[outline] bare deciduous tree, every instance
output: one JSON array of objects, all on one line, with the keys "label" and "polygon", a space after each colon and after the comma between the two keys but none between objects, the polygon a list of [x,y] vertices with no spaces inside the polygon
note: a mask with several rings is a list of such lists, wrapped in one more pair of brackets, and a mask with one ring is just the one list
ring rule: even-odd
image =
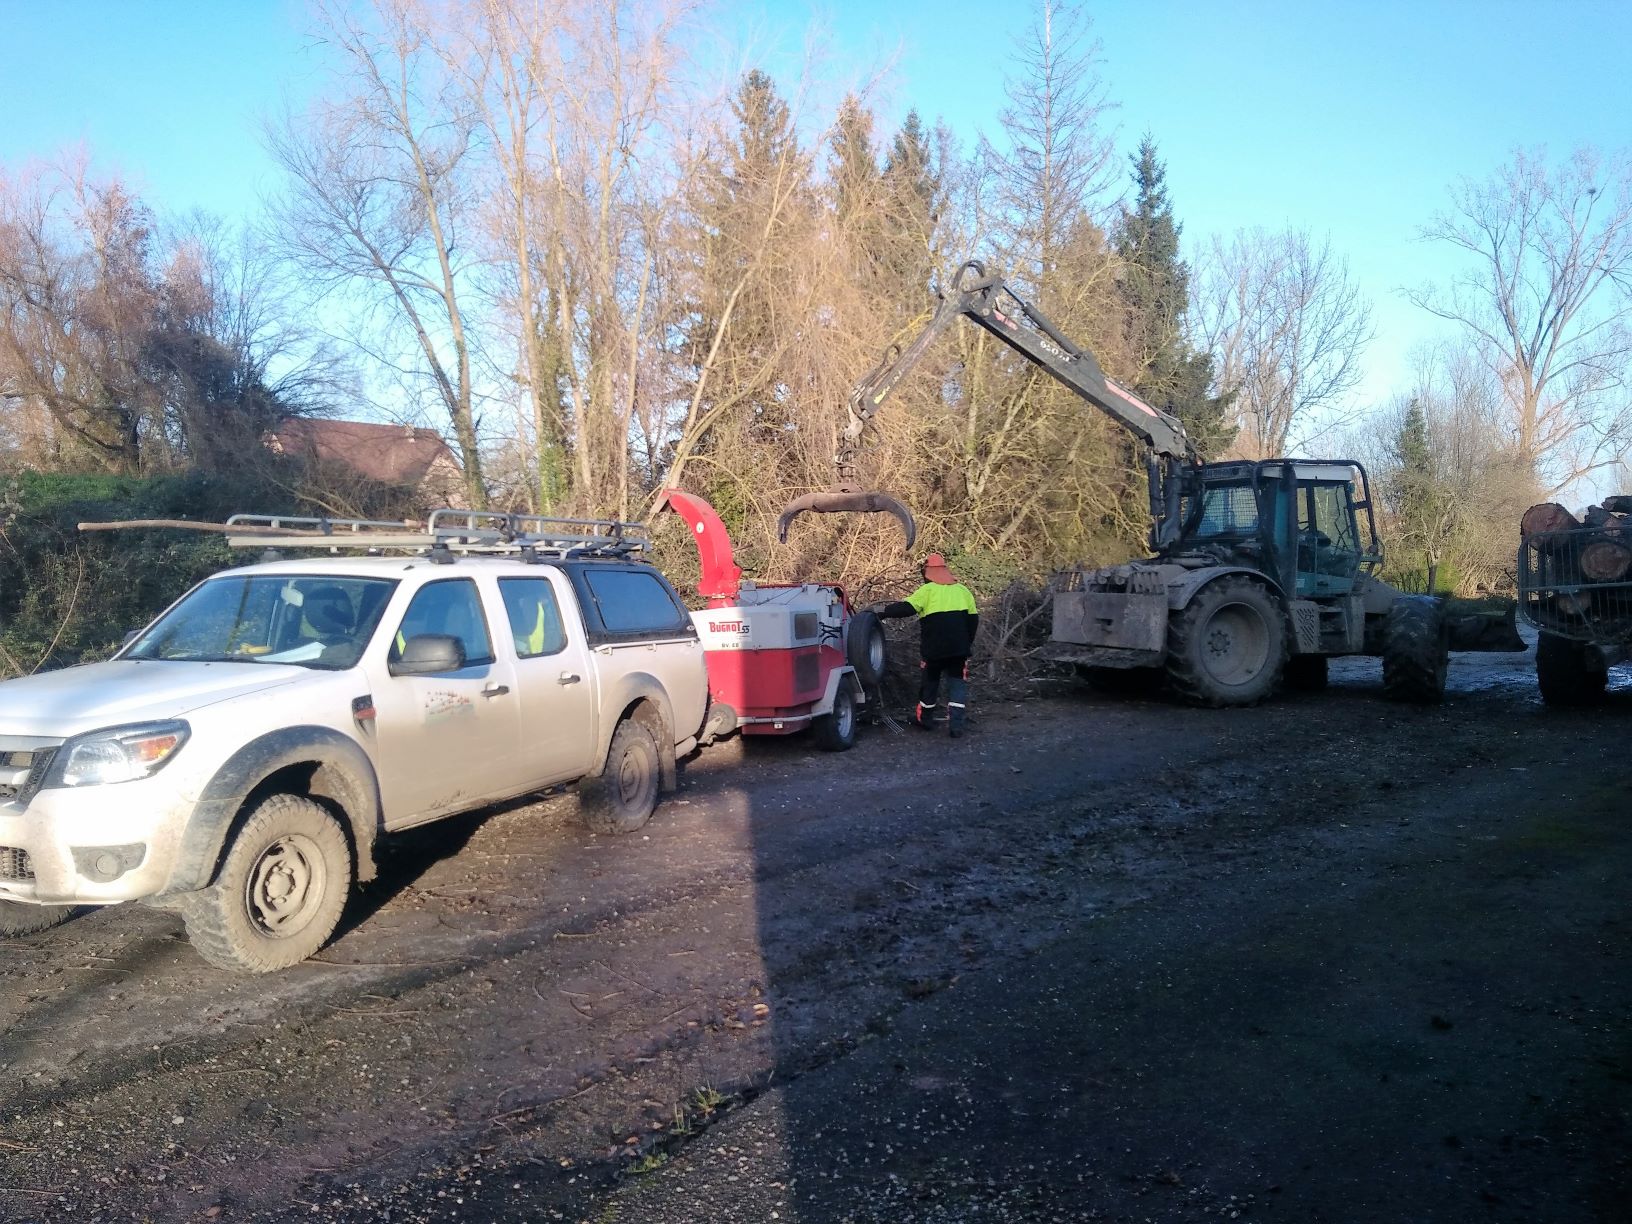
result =
[{"label": "bare deciduous tree", "polygon": [[1346,260],[1332,250],[1329,240],[1314,241],[1307,232],[1247,230],[1226,241],[1215,237],[1209,256],[1200,262],[1193,321],[1198,345],[1214,355],[1219,393],[1234,392],[1238,429],[1234,449],[1249,459],[1285,455],[1302,430],[1322,414],[1338,408],[1361,379],[1360,359],[1372,336],[1371,309],[1350,275]]},{"label": "bare deciduous tree", "polygon": [[83,155],[58,169],[38,167],[15,178],[0,179],[0,395],[13,412],[31,416],[38,428],[29,445],[55,450],[58,460],[126,473],[142,471],[150,439],[163,451],[162,406],[156,389],[144,377],[146,342],[158,308],[159,289],[153,267],[153,223],[149,212],[119,181],[96,182]]},{"label": "bare deciduous tree", "polygon": [[1590,473],[1619,461],[1632,441],[1632,412],[1621,395],[1632,354],[1632,329],[1625,323],[1626,292],[1632,281],[1632,158],[1580,149],[1555,167],[1539,152],[1516,151],[1510,163],[1484,182],[1464,180],[1453,190],[1452,206],[1423,230],[1424,236],[1465,253],[1468,268],[1445,287],[1429,286],[1412,293],[1412,300],[1440,317],[1461,324],[1476,340],[1484,359],[1500,380],[1517,454],[1549,494],[1556,494]]},{"label": "bare deciduous tree", "polygon": [[[1411,587],[1423,577],[1415,568],[1419,561],[1461,594],[1502,587],[1511,577],[1521,511],[1540,496],[1505,429],[1506,410],[1499,383],[1474,350],[1453,345],[1420,352],[1416,357],[1413,388],[1355,429],[1349,452],[1365,460],[1380,496],[1380,522],[1390,578]],[[1425,435],[1414,446],[1402,445],[1408,438],[1407,419],[1413,405],[1421,412]]]},{"label": "bare deciduous tree", "polygon": [[306,273],[313,287],[355,320],[352,340],[410,385],[427,382],[449,420],[465,471],[467,499],[477,508],[487,504],[475,409],[473,342],[466,320],[471,289],[465,231],[473,210],[468,170],[477,124],[471,108],[444,70],[433,39],[432,19],[416,0],[375,0],[371,23],[337,0],[321,0],[320,11],[326,34],[340,55],[342,97],[320,104],[306,120],[291,117],[268,131],[270,151],[289,176],[289,187],[274,205],[274,217],[289,255]]}]

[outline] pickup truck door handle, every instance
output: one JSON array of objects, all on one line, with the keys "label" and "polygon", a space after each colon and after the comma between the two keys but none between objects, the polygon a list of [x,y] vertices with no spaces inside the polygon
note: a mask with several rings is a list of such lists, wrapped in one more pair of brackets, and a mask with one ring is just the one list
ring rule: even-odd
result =
[{"label": "pickup truck door handle", "polygon": [[578,674],[564,671],[558,677],[557,684],[564,686],[578,683],[582,680]]},{"label": "pickup truck door handle", "polygon": [[482,695],[489,698],[507,694],[510,691],[507,685],[493,683],[486,686],[482,691]]}]

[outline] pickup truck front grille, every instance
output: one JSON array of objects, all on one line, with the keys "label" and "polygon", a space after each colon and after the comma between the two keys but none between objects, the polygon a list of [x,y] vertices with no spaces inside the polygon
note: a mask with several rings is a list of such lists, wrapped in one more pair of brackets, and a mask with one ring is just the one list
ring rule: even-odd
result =
[{"label": "pickup truck front grille", "polygon": [[56,752],[54,746],[31,750],[0,751],[0,802],[18,801],[26,804],[40,788]]},{"label": "pickup truck front grille", "polygon": [[23,881],[34,879],[30,856],[26,850],[18,848],[0,846],[0,879]]}]

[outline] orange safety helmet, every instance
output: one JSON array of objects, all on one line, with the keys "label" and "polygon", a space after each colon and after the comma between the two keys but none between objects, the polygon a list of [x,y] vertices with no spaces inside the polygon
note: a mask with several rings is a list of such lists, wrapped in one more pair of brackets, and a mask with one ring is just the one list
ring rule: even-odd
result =
[{"label": "orange safety helmet", "polygon": [[925,580],[931,582],[939,584],[954,584],[957,580],[947,566],[943,555],[937,552],[928,554],[921,563],[921,567]]}]

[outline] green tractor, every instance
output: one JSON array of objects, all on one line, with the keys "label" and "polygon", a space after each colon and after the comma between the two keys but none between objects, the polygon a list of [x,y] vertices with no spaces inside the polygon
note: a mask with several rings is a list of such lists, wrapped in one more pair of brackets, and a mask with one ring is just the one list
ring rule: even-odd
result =
[{"label": "green tractor", "polygon": [[1067,571],[1056,584],[1050,655],[1079,664],[1090,677],[1113,687],[1126,669],[1158,669],[1176,695],[1199,706],[1251,705],[1281,685],[1306,689],[1324,688],[1330,657],[1381,656],[1385,694],[1404,701],[1432,703],[1442,700],[1450,650],[1524,650],[1510,614],[1450,616],[1438,599],[1404,594],[1376,576],[1381,560],[1367,473],[1357,461],[1272,460],[1185,466],[1174,473],[1179,485],[1175,519],[1153,531],[1154,558],[1102,569]]},{"label": "green tractor", "polygon": [[1367,475],[1361,464],[1346,460],[1279,459],[1202,464],[1181,422],[1104,376],[1096,359],[978,262],[963,264],[929,324],[905,349],[896,349],[850,393],[848,422],[837,457],[839,484],[789,503],[778,524],[784,540],[789,522],[800,512],[888,512],[901,521],[910,547],[916,530],[910,513],[897,499],[858,485],[853,464],[865,425],[938,335],[960,316],[983,328],[1135,435],[1145,455],[1151,516],[1150,559],[1100,569],[1067,571],[1056,583],[1050,655],[1109,687],[1135,688],[1163,678],[1178,697],[1201,706],[1237,706],[1258,702],[1284,682],[1300,688],[1323,688],[1331,656],[1381,656],[1386,693],[1403,700],[1429,704],[1443,698],[1449,650],[1523,651],[1511,614],[1450,616],[1434,598],[1406,595],[1377,577],[1381,556]]}]

